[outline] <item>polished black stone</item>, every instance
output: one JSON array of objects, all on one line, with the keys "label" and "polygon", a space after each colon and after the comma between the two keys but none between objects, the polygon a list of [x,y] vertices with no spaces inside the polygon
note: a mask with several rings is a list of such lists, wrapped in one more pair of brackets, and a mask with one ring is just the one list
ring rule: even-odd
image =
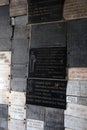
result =
[{"label": "polished black stone", "polygon": [[27,92],[27,104],[30,104],[37,105],[50,107],[57,108],[65,109],[66,107],[66,89],[67,81],[59,81],[55,80],[53,81],[49,80],[33,79],[28,79]]},{"label": "polished black stone", "polygon": [[28,0],[28,10],[29,14],[28,12],[29,16],[29,20],[28,18],[29,22],[30,23],[36,23],[45,22],[54,21],[61,20],[63,17],[63,9],[64,1],[66,0]]}]

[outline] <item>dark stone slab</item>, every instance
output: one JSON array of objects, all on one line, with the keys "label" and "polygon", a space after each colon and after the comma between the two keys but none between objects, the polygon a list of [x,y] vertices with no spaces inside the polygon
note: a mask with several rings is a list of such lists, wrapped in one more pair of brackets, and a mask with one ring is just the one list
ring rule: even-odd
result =
[{"label": "dark stone slab", "polygon": [[57,108],[65,109],[66,107],[66,89],[67,81],[50,80],[34,79],[29,79],[28,82],[27,91],[27,95],[26,99],[28,105],[29,104],[37,105],[50,107]]},{"label": "dark stone slab", "polygon": [[37,23],[42,22],[57,21],[63,19],[63,8],[64,0],[47,0],[37,1],[33,0],[32,2],[32,0],[28,0],[28,5],[29,5],[28,7],[29,23]]},{"label": "dark stone slab", "polygon": [[67,40],[68,56],[68,63],[69,67],[87,67],[87,19],[81,19],[79,20],[75,20],[67,22]]},{"label": "dark stone slab", "polygon": [[66,46],[66,23],[64,22],[60,23],[54,23],[46,24],[32,25],[31,28],[31,40],[30,45],[31,43],[30,47],[32,48],[47,47],[57,46],[61,47],[62,46]]}]

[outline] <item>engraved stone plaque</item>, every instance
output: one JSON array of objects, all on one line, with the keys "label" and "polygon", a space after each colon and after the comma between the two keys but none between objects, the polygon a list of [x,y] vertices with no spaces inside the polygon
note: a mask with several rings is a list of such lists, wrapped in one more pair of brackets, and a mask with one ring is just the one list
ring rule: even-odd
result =
[{"label": "engraved stone plaque", "polygon": [[12,78],[11,81],[11,90],[19,92],[26,92],[27,80],[26,78]]},{"label": "engraved stone plaque", "polygon": [[67,81],[63,81],[53,80],[54,81],[48,80],[32,79],[28,79],[27,94],[27,104],[30,104],[43,106],[60,108],[65,109],[66,107],[66,89]]},{"label": "engraved stone plaque", "polygon": [[0,78],[0,89],[6,90],[10,89],[10,80],[6,78]]},{"label": "engraved stone plaque", "polygon": [[7,78],[7,80],[10,76],[10,66],[8,65],[1,65],[0,63],[0,78]]},{"label": "engraved stone plaque", "polygon": [[28,4],[29,6],[28,7],[29,11],[28,9],[29,19],[29,23],[33,23],[44,22],[55,21],[60,20],[64,17],[62,16],[63,14],[63,8],[64,0],[54,0],[56,1],[52,0],[46,0],[38,1],[40,0],[36,1],[36,0],[31,1],[33,0],[28,0]]},{"label": "engraved stone plaque", "polygon": [[1,89],[0,90],[0,104],[8,104],[9,98],[9,91]]},{"label": "engraved stone plaque", "polygon": [[9,98],[9,101],[11,105],[25,106],[26,99],[25,96],[26,94],[22,92],[19,92],[11,91]]},{"label": "engraved stone plaque", "polygon": [[67,106],[67,110],[65,110],[65,115],[69,115],[80,118],[85,119],[87,119],[87,106],[86,106],[75,104],[68,103]]},{"label": "engraved stone plaque", "polygon": [[68,95],[72,96],[70,95],[75,96],[87,97],[87,81],[85,80],[70,80],[68,81],[67,90],[67,95]]},{"label": "engraved stone plaque", "polygon": [[81,68],[69,68],[68,71],[68,77],[71,81],[72,79],[75,80],[87,80],[87,68],[85,67],[86,68],[82,67],[84,68],[79,67]]},{"label": "engraved stone plaque", "polygon": [[42,121],[30,119],[27,119],[27,130],[44,130],[44,122]]},{"label": "engraved stone plaque", "polygon": [[0,65],[3,64],[9,64],[10,66],[11,62],[11,52],[6,51],[8,52],[4,51],[2,52],[0,52]]},{"label": "engraved stone plaque", "polygon": [[23,121],[12,119],[11,118],[8,122],[8,129],[11,130],[25,130],[25,122]]},{"label": "engraved stone plaque", "polygon": [[[69,130],[86,130],[87,128],[87,120],[86,119],[82,119],[80,118],[67,115],[65,117],[65,127],[71,128]],[[65,129],[67,130],[69,129]]]},{"label": "engraved stone plaque", "polygon": [[49,47],[45,48],[34,48],[30,50],[30,55],[29,70],[29,75],[30,77],[45,78],[63,79],[67,78],[66,77],[66,47]]},{"label": "engraved stone plaque", "polygon": [[11,105],[10,107],[9,105],[9,116],[13,119],[24,120],[26,117],[26,109],[23,107],[19,106],[15,106]]}]

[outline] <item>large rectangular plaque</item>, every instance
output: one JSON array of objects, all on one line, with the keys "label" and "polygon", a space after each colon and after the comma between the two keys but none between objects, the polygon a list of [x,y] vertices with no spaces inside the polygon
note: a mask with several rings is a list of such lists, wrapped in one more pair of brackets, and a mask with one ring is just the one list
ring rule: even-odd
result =
[{"label": "large rectangular plaque", "polygon": [[25,93],[21,92],[19,92],[11,91],[9,98],[9,103],[12,105],[25,106],[26,98],[25,97]]},{"label": "large rectangular plaque", "polygon": [[46,48],[32,48],[30,51],[30,56],[29,60],[30,58],[29,67],[29,77],[45,78],[63,79],[67,78],[66,77],[66,47],[48,47]]},{"label": "large rectangular plaque", "polygon": [[53,23],[37,24],[33,24],[31,28],[31,35],[30,48],[34,48],[47,47],[65,47],[66,45],[66,39],[67,41],[66,36],[66,29],[67,25],[66,27],[66,22],[53,22]]},{"label": "large rectangular plaque", "polygon": [[6,51],[8,52],[4,51],[3,51],[1,52],[0,53],[0,65],[3,64],[11,64],[11,52],[9,51],[10,52]]},{"label": "large rectangular plaque", "polygon": [[42,121],[30,119],[27,119],[27,130],[44,130],[44,122]]},{"label": "large rectangular plaque", "polygon": [[25,130],[25,122],[23,121],[12,119],[11,118],[8,122],[8,129],[11,130]]},{"label": "large rectangular plaque", "polygon": [[29,81],[28,79],[27,94],[27,104],[39,105],[44,106],[58,108],[66,108],[66,86],[67,82],[66,81],[62,81],[54,80],[53,81],[49,80],[38,80],[40,79],[36,80],[30,79]]},{"label": "large rectangular plaque", "polygon": [[12,105],[10,106],[9,107],[9,117],[13,119],[24,120],[25,120],[26,116],[26,111],[25,107],[17,106]]},{"label": "large rectangular plaque", "polygon": [[71,80],[87,80],[87,67],[81,67],[83,68],[79,67],[81,68],[77,67],[79,68],[69,68],[68,71],[68,78]]},{"label": "large rectangular plaque", "polygon": [[31,1],[33,0],[28,0],[28,3],[29,7],[28,5],[29,11],[28,10],[29,14],[28,12],[29,16],[29,23],[33,23],[46,22],[53,21],[57,21],[63,18],[62,14],[63,12],[63,8],[64,0],[40,0],[42,1],[38,0],[37,1],[35,0]]}]

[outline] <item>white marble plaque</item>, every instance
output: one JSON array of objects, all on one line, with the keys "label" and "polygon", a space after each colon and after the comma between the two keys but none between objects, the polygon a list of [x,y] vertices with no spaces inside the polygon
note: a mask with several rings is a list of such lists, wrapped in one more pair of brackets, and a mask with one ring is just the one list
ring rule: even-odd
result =
[{"label": "white marble plaque", "polygon": [[0,78],[0,89],[6,90],[10,89],[10,80],[6,78]]},{"label": "white marble plaque", "polygon": [[80,96],[80,86],[79,81],[69,80],[67,84],[67,95],[73,95]]},{"label": "white marble plaque", "polygon": [[11,91],[9,98],[9,103],[10,101],[11,105],[15,105],[22,106],[24,107],[26,103],[26,97],[24,96],[26,96],[24,92],[19,92]]},{"label": "white marble plaque", "polygon": [[4,51],[1,51],[3,52],[0,52],[0,65],[3,64],[5,65],[8,64],[10,65],[11,63],[11,52],[6,51],[8,52]]},{"label": "white marble plaque", "polygon": [[44,130],[44,122],[42,121],[37,120],[27,119],[27,130]]},{"label": "white marble plaque", "polygon": [[83,80],[85,81],[82,81],[78,80],[80,81],[73,80],[69,80],[67,86],[67,95],[72,96],[70,95],[75,96],[87,97],[87,81]]},{"label": "white marble plaque", "polygon": [[15,106],[11,105],[10,107],[9,105],[9,116],[13,119],[24,120],[26,117],[26,109],[23,107],[19,106]]},{"label": "white marble plaque", "polygon": [[10,71],[10,65],[1,65],[0,63],[0,78],[7,78],[8,80],[10,73],[11,69]]},{"label": "white marble plaque", "polygon": [[8,104],[9,98],[9,91],[5,90],[0,90],[0,104]]},{"label": "white marble plaque", "polygon": [[67,102],[70,103],[77,103],[78,102],[78,98],[76,97],[71,96],[67,96]]},{"label": "white marble plaque", "polygon": [[68,103],[67,105],[67,109],[65,111],[65,115],[69,115],[80,118],[85,119],[87,119],[87,106],[86,106],[75,104]]},{"label": "white marble plaque", "polygon": [[[87,130],[87,120],[86,119],[82,119],[75,117],[71,116],[67,116],[66,114],[64,121],[64,126],[68,128],[70,128],[70,130]],[[68,130],[68,129],[67,128],[67,130]]]},{"label": "white marble plaque", "polygon": [[87,67],[83,68],[78,68],[80,67],[76,68],[69,68],[68,71],[68,79],[73,80],[71,79],[76,80],[87,80]]},{"label": "white marble plaque", "polygon": [[24,121],[17,120],[13,119],[10,119],[8,122],[8,130],[25,130],[25,125]]}]

